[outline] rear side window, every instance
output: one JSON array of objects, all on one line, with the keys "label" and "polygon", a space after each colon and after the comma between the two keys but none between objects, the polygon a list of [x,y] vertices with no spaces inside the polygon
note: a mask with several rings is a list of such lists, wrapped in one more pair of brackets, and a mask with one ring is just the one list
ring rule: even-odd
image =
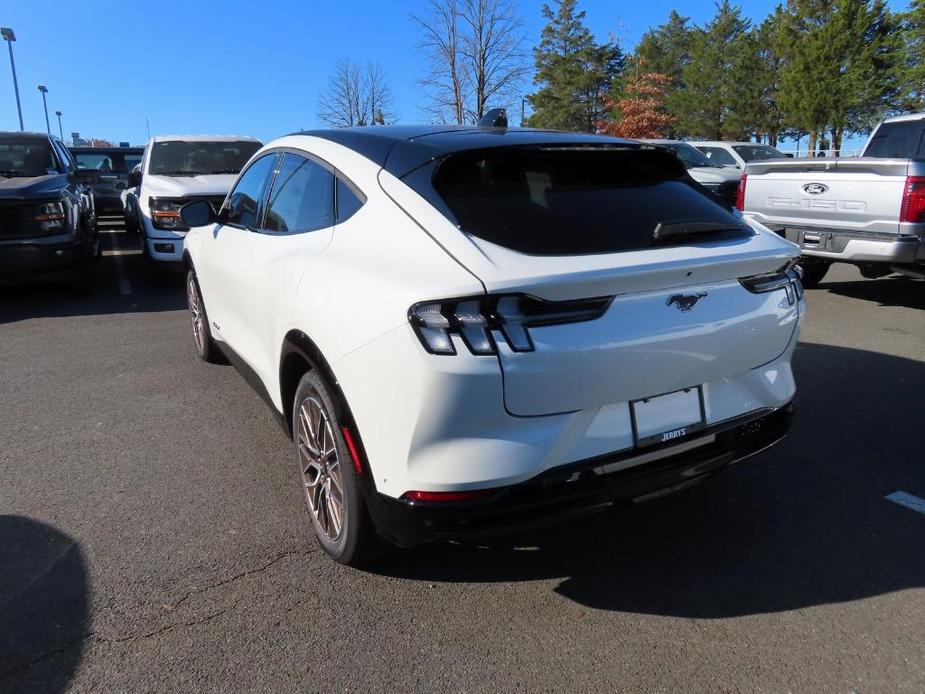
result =
[{"label": "rear side window", "polygon": [[365,200],[359,191],[355,191],[345,180],[338,176],[336,180],[337,223],[345,221],[353,215],[364,204]]},{"label": "rear side window", "polygon": [[270,195],[264,227],[268,230],[283,232],[306,231],[328,227],[334,225],[334,175],[332,171],[308,158],[288,153],[284,157],[274,181]]},{"label": "rear side window", "polygon": [[864,156],[883,158],[925,158],[925,119],[910,121],[902,121],[882,124],[877,130],[864,153]]},{"label": "rear side window", "polygon": [[709,196],[691,184],[679,160],[667,150],[596,148],[544,148],[498,148],[457,153],[443,161],[433,176],[433,186],[463,232],[513,250],[532,255],[576,255],[610,253],[688,242],[679,235],[670,241],[656,239],[655,231],[659,224],[695,223],[701,228],[714,226],[723,233],[747,234],[737,219]]}]

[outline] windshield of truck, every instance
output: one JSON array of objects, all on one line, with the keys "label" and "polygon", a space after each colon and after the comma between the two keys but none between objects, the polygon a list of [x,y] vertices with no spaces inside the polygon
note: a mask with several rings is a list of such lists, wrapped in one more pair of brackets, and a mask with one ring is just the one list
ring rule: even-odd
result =
[{"label": "windshield of truck", "polygon": [[749,235],[735,217],[712,198],[690,184],[678,159],[666,150],[599,147],[504,147],[458,152],[440,161],[430,184],[448,208],[449,216],[464,233],[519,252],[534,255],[574,255],[611,253],[707,240],[705,234],[691,240],[680,234],[662,238],[655,231],[659,227],[697,226],[714,238]]},{"label": "windshield of truck", "polygon": [[7,177],[32,177],[58,173],[57,165],[53,155],[50,143],[47,138],[38,137],[32,138],[19,136],[13,137],[6,137],[0,136],[0,175]]},{"label": "windshield of truck", "polygon": [[746,162],[774,159],[779,159],[786,158],[786,155],[773,147],[766,145],[754,144],[756,145],[733,145],[733,148],[740,157]]},{"label": "windshield of truck", "polygon": [[215,174],[237,174],[254,153],[261,147],[261,143],[249,141],[178,141],[155,142],[152,146],[149,169],[149,173],[157,175],[176,176],[189,176]]},{"label": "windshield of truck", "polygon": [[925,157],[925,119],[907,121],[901,121],[882,124],[877,130],[864,152],[864,156],[880,158],[914,158]]},{"label": "windshield of truck", "polygon": [[719,165],[712,162],[702,153],[692,146],[685,143],[659,143],[660,145],[673,151],[682,162],[687,169],[698,167],[723,168]]}]

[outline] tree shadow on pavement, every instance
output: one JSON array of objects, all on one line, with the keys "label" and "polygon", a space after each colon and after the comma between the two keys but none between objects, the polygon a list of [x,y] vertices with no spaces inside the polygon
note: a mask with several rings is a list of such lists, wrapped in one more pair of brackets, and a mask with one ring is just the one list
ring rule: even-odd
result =
[{"label": "tree shadow on pavement", "polygon": [[25,517],[5,515],[0,517],[0,691],[60,692],[67,688],[80,662],[89,621],[89,579],[80,548],[75,541],[52,527]]},{"label": "tree shadow on pavement", "polygon": [[882,498],[898,488],[925,498],[925,432],[920,405],[925,363],[870,352],[812,344],[800,344],[793,360],[798,384],[797,413],[790,436],[779,445],[679,494],[638,505],[630,504],[568,524],[484,543],[444,544],[395,555],[375,569],[383,574],[421,580],[455,582],[496,582],[558,579],[556,592],[580,604],[600,609],[695,618],[720,618],[774,612],[853,600],[925,585],[925,517]]}]

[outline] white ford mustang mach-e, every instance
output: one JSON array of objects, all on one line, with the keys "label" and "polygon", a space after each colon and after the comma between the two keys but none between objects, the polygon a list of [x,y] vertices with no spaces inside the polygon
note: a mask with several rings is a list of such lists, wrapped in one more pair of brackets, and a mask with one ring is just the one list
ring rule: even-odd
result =
[{"label": "white ford mustang mach-e", "polygon": [[507,128],[377,127],[312,132],[284,137],[260,149],[243,170],[217,215],[202,201],[186,205],[181,214],[192,230],[186,238],[187,286],[196,350],[206,361],[227,357],[264,396],[291,435],[311,524],[324,549],[340,563],[361,564],[381,537],[400,546],[507,530],[684,486],[778,441],[789,428],[795,389],[790,362],[805,304],[798,275],[792,268],[796,247],[762,227],[734,215],[692,182],[675,156],[658,148],[607,137]]}]

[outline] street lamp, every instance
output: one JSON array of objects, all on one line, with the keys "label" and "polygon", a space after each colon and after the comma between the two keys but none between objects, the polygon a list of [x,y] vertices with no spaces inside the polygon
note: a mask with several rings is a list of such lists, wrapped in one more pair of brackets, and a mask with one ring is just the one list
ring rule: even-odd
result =
[{"label": "street lamp", "polygon": [[64,140],[63,136],[62,117],[62,111],[58,110],[54,112],[58,118],[59,126],[59,132],[62,143]]},{"label": "street lamp", "polygon": [[46,129],[48,134],[50,135],[50,125],[47,107],[47,102],[46,95],[48,91],[47,87],[44,85],[38,85],[38,89],[42,94],[46,123]]},{"label": "street lamp", "polygon": [[14,31],[8,27],[0,27],[0,34],[8,44],[13,81],[16,100],[20,126],[21,131],[24,130],[23,120],[22,116],[20,98],[13,54],[12,44],[16,39]]}]

